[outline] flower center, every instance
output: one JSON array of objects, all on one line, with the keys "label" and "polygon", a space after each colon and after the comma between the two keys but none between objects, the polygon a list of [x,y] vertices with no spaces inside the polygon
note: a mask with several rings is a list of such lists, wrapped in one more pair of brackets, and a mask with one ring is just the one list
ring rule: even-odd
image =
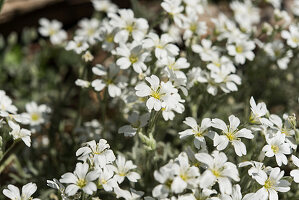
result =
[{"label": "flower center", "polygon": [[236,52],[238,53],[242,53],[243,51],[243,47],[239,45],[237,45],[236,48]]},{"label": "flower center", "polygon": [[271,189],[273,187],[274,183],[268,178],[265,182],[264,187],[267,189]]},{"label": "flower center", "polygon": [[87,34],[89,35],[87,36],[91,36],[94,35],[95,31],[94,29],[88,29]]},{"label": "flower center", "polygon": [[27,197],[26,195],[22,195],[21,200],[24,200],[22,199],[27,200],[33,200],[33,197]]},{"label": "flower center", "polygon": [[292,37],[292,41],[295,43],[298,43],[299,41],[299,39],[296,37]]},{"label": "flower center", "polygon": [[56,30],[51,28],[49,30],[49,35],[52,36],[56,33]]},{"label": "flower center", "polygon": [[281,133],[287,135],[285,136],[290,136],[290,134],[288,130],[289,129],[283,128],[282,127]]},{"label": "flower center", "polygon": [[158,44],[157,46],[156,44],[156,48],[163,49],[163,46],[161,44]]},{"label": "flower center", "polygon": [[138,57],[134,55],[130,55],[129,59],[132,64],[136,63],[138,61]]},{"label": "flower center", "polygon": [[218,62],[214,62],[212,63],[218,67],[222,66],[220,65],[222,64]]},{"label": "flower center", "polygon": [[279,149],[280,148],[276,145],[272,145],[271,148],[272,150],[275,154],[278,153]]},{"label": "flower center", "polygon": [[87,181],[84,179],[78,179],[77,183],[75,184],[81,188],[85,187],[87,185]]},{"label": "flower center", "polygon": [[214,176],[218,178],[219,176],[220,178],[221,172],[217,169],[213,169],[212,172]]},{"label": "flower center", "polygon": [[177,70],[175,66],[173,65],[176,63],[171,63],[173,64],[169,64],[168,67],[169,69],[173,70]]},{"label": "flower center", "polygon": [[99,186],[103,185],[107,183],[107,180],[103,179],[99,179],[98,182],[98,186]]},{"label": "flower center", "polygon": [[273,51],[275,52],[274,53],[276,57],[279,57],[281,53],[281,51],[277,49]]},{"label": "flower center", "polygon": [[230,132],[228,132],[227,134],[226,132],[226,137],[231,141],[235,140],[236,137],[234,133]]},{"label": "flower center", "polygon": [[40,115],[37,113],[32,113],[31,116],[32,121],[38,121],[40,119]]},{"label": "flower center", "polygon": [[165,184],[168,188],[172,188],[171,187],[173,180],[169,179],[165,182]]},{"label": "flower center", "polygon": [[197,137],[203,137],[204,136],[204,132],[200,131],[199,128],[197,130],[193,130],[194,136]]},{"label": "flower center", "polygon": [[138,121],[132,124],[131,124],[133,128],[138,128],[141,124],[141,123],[138,119]]},{"label": "flower center", "polygon": [[122,176],[126,176],[126,173],[125,172],[121,172],[117,175]]},{"label": "flower center", "polygon": [[78,42],[77,45],[77,47],[80,47],[84,44],[82,42]]},{"label": "flower center", "polygon": [[192,32],[196,32],[197,28],[197,25],[196,24],[192,24],[190,25],[190,29]]},{"label": "flower center", "polygon": [[126,28],[126,29],[129,33],[133,33],[132,32],[134,28],[134,25],[132,23],[130,26],[129,24]]},{"label": "flower center", "polygon": [[112,43],[114,40],[114,38],[112,34],[108,34],[110,35],[107,35],[106,40],[107,42]]},{"label": "flower center", "polygon": [[161,94],[157,91],[152,91],[151,96],[155,98],[156,99],[160,100],[161,96]]},{"label": "flower center", "polygon": [[189,180],[188,179],[188,176],[185,174],[180,174],[181,179],[185,181]]}]

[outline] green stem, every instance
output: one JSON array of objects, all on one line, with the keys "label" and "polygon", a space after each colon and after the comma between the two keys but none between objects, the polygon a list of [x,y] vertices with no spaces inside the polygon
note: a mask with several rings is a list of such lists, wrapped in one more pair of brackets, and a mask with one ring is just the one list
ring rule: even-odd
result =
[{"label": "green stem", "polygon": [[8,155],[14,151],[14,147],[15,147],[18,142],[19,144],[19,140],[15,140],[17,141],[14,141],[12,145],[7,149],[3,155],[0,160],[0,167],[2,165],[5,160],[5,159]]},{"label": "green stem", "polygon": [[156,111],[152,111],[151,114],[149,125],[147,133],[147,135],[151,137],[152,135],[153,137],[153,132],[155,131],[156,123],[157,120],[161,112],[161,110],[157,112]]}]

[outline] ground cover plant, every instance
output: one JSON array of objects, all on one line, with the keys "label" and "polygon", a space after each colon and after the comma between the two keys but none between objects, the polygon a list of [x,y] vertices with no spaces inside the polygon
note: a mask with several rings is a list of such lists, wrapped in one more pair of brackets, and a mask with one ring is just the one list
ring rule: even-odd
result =
[{"label": "ground cover plant", "polygon": [[7,37],[0,37],[0,179],[0,199],[23,200],[41,199],[66,200],[107,200],[114,199],[137,200],[256,200],[299,199],[299,162],[297,146],[299,142],[299,134],[296,116],[299,111],[299,64],[299,1],[265,0],[248,0],[217,3],[204,0],[168,0],[147,2],[131,1],[132,8],[124,9],[108,0],[92,0],[94,10],[93,17],[81,19],[73,29],[65,30],[62,23],[55,19],[40,18],[38,28],[27,28],[20,34],[12,33]]}]

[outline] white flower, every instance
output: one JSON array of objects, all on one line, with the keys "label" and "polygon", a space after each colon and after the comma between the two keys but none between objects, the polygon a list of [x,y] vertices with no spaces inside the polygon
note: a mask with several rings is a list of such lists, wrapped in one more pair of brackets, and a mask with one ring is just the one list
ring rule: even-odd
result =
[{"label": "white flower", "polygon": [[235,65],[234,67],[232,60],[225,56],[218,57],[220,56],[215,56],[217,57],[213,57],[211,61],[212,62],[207,65],[207,68],[212,71],[216,71],[216,72],[220,70],[218,69],[223,67],[229,71],[233,73],[237,72],[236,71]]},{"label": "white flower", "polygon": [[31,197],[33,193],[35,193],[37,189],[37,187],[35,183],[28,183],[22,187],[22,191],[20,194],[20,189],[15,186],[10,184],[9,186],[8,184],[8,189],[4,189],[3,192],[3,194],[11,200],[39,200],[41,199]]},{"label": "white flower", "polygon": [[121,95],[121,84],[122,86],[121,76],[117,76],[119,71],[119,67],[114,64],[111,64],[107,70],[103,65],[97,64],[96,66],[92,68],[92,72],[96,75],[98,76],[102,76],[101,79],[96,79],[91,82],[91,86],[97,91],[102,91],[106,86],[108,89],[109,96],[113,97],[117,97]]},{"label": "white flower", "polygon": [[284,174],[284,171],[280,171],[280,167],[277,167],[272,169],[269,176],[264,171],[260,171],[260,173],[255,176],[255,180],[261,185],[263,186],[262,188],[258,190],[255,194],[254,199],[261,199],[278,200],[278,196],[277,192],[286,192],[290,190],[289,183],[289,182],[285,180],[281,180]]},{"label": "white flower", "polygon": [[207,39],[202,39],[201,44],[201,45],[196,44],[192,45],[192,48],[193,52],[198,53],[203,61],[211,61],[215,58],[213,57],[218,57],[218,53],[217,48],[218,47],[212,46],[212,41]]},{"label": "white flower", "polygon": [[285,135],[278,132],[275,137],[269,138],[270,137],[266,136],[267,145],[264,146],[262,150],[263,151],[265,152],[265,156],[270,157],[276,156],[275,157],[276,161],[279,167],[280,166],[283,164],[286,165],[287,163],[287,158],[285,155],[285,154],[289,154],[291,153],[291,149],[288,143],[285,142]]},{"label": "white flower", "polygon": [[102,42],[102,48],[105,50],[110,52],[111,51],[115,48],[114,38],[116,33],[118,32],[118,28],[114,28],[114,27],[110,25],[108,21],[104,20],[101,25],[101,27],[99,31],[99,35],[98,39]]},{"label": "white flower", "polygon": [[100,139],[98,143],[95,142],[95,140],[93,140],[89,142],[86,143],[86,146],[79,148],[76,153],[76,156],[80,156],[78,158],[78,160],[86,161],[89,158],[93,161],[96,166],[100,166],[102,168],[106,165],[111,163],[115,160],[115,156],[112,150],[108,149],[110,148],[110,146],[105,139]]},{"label": "white flower", "polygon": [[121,197],[125,199],[126,200],[141,200],[142,195],[143,197],[144,192],[133,190],[135,189],[130,189],[130,191],[124,190],[118,187],[114,188],[114,190],[116,194],[116,198],[120,198]]},{"label": "white flower", "polygon": [[90,87],[90,83],[91,82],[80,79],[77,79],[75,82],[76,85],[83,88],[87,88]]},{"label": "white flower", "polygon": [[183,0],[183,2],[184,2],[186,6],[185,8],[188,15],[190,15],[192,13],[194,15],[199,15],[204,13],[206,11],[204,10],[206,5],[207,5],[207,1],[205,0]]},{"label": "white flower", "polygon": [[94,6],[95,10],[104,12],[109,13],[115,13],[117,10],[118,9],[116,5],[114,4],[109,0],[92,0],[93,8]]},{"label": "white flower", "polygon": [[201,36],[206,34],[207,32],[207,27],[206,22],[199,22],[199,16],[193,13],[191,13],[185,18],[184,19],[184,27],[185,31],[184,32],[183,39],[186,40],[196,36]]},{"label": "white flower", "polygon": [[247,59],[251,61],[253,60],[255,56],[253,52],[252,51],[254,50],[255,46],[254,42],[250,41],[242,40],[239,40],[235,41],[235,44],[230,44],[227,46],[228,54],[235,57],[235,62],[239,64],[244,64],[246,60]]},{"label": "white flower", "polygon": [[31,132],[28,130],[23,128],[21,129],[19,124],[17,124],[11,121],[8,121],[8,124],[12,130],[12,131],[8,133],[11,135],[12,135],[14,140],[21,139],[22,139],[25,144],[29,147],[31,146],[31,140],[30,135],[31,137]]},{"label": "white flower", "polygon": [[211,20],[215,25],[215,32],[218,37],[216,38],[219,40],[228,39],[228,43],[230,43],[236,40],[236,39],[245,36],[241,32],[236,26],[235,22],[231,20],[225,15],[222,13],[220,13],[217,19],[211,19]]},{"label": "white flower", "polygon": [[296,156],[292,155],[292,160],[296,167],[298,167],[298,169],[295,169],[290,172],[290,174],[293,178],[296,183],[299,183],[299,160]]},{"label": "white flower", "polygon": [[234,185],[232,190],[232,194],[230,195],[224,194],[223,193],[220,197],[221,200],[249,200],[253,199],[255,194],[253,193],[246,194],[242,199],[242,196],[241,189],[240,185],[236,184],[238,185]]},{"label": "white flower", "polygon": [[168,69],[172,71],[175,75],[177,78],[181,78],[186,79],[186,76],[184,72],[180,71],[181,70],[186,69],[190,67],[190,64],[188,63],[186,58],[178,58],[176,61],[175,57],[171,57],[167,56],[158,61],[158,65],[166,68],[166,72],[168,72]]},{"label": "white flower", "polygon": [[85,51],[89,48],[89,46],[82,36],[76,36],[75,35],[74,40],[69,41],[66,47],[65,47],[68,51],[72,50],[76,52],[78,54],[80,54]]},{"label": "white flower", "polygon": [[161,6],[172,18],[177,26],[181,27],[183,22],[182,21],[182,20],[184,17],[182,13],[184,9],[183,5],[181,4],[182,2],[182,0],[164,0],[161,4]]},{"label": "white flower", "polygon": [[254,137],[250,130],[243,128],[240,131],[238,128],[240,121],[238,118],[233,115],[230,115],[229,118],[230,125],[228,127],[225,123],[225,122],[220,119],[213,119],[212,122],[213,127],[222,130],[223,135],[219,136],[218,134],[215,134],[214,141],[214,146],[217,146],[217,150],[222,150],[226,148],[229,142],[234,146],[235,153],[239,156],[246,155],[246,152],[247,153],[245,144],[242,142],[240,138],[244,138],[251,139]]},{"label": "white flower", "polygon": [[132,170],[137,168],[137,166],[133,164],[134,163],[130,160],[126,161],[125,157],[118,155],[118,156],[115,162],[116,166],[113,166],[112,169],[113,169],[115,173],[114,178],[119,184],[123,182],[125,178],[126,176],[130,182],[137,182],[137,180],[141,178],[139,174],[130,170]]},{"label": "white flower", "polygon": [[23,113],[22,116],[28,119],[31,126],[37,126],[41,124],[45,123],[47,115],[46,117],[46,115],[51,112],[51,109],[46,105],[45,104],[39,105],[38,106],[36,102],[30,102],[25,105],[26,109],[26,113]]},{"label": "white flower", "polygon": [[207,170],[201,175],[200,180],[200,187],[203,188],[208,188],[214,185],[216,181],[218,182],[221,193],[232,194],[232,186],[231,179],[235,181],[239,181],[240,180],[237,168],[233,163],[229,162],[227,162],[227,157],[223,152],[213,151],[212,156],[206,153],[199,153],[195,154],[195,157],[198,161],[207,165]]},{"label": "white flower", "polygon": [[173,163],[172,161],[167,164],[159,169],[159,171],[157,170],[154,171],[154,177],[160,184],[155,187],[152,191],[152,193],[153,197],[166,198],[171,190],[171,186],[173,182],[173,180],[175,176],[173,168]]},{"label": "white flower", "polygon": [[94,58],[94,56],[89,52],[91,51],[87,51],[82,55],[82,59],[86,62],[89,62],[93,60]]},{"label": "white flower", "polygon": [[220,87],[223,92],[228,93],[235,91],[238,91],[238,89],[237,85],[240,85],[241,83],[241,78],[236,74],[231,74],[231,68],[228,67],[224,65],[219,68],[214,68],[210,75],[213,80],[215,88],[216,86]]},{"label": "white flower", "polygon": [[266,170],[263,163],[254,161],[243,161],[245,162],[241,162],[239,165],[239,167],[244,167],[250,165],[251,165],[251,167],[248,171],[248,173],[253,179],[257,173],[258,174],[261,170]]},{"label": "white flower", "polygon": [[234,12],[234,16],[236,21],[238,22],[242,29],[247,29],[251,30],[253,26],[251,25],[258,23],[260,20],[260,13],[259,15],[260,10],[253,5],[251,0],[245,0],[244,3],[239,1],[233,1],[230,5],[231,8]]},{"label": "white flower", "polygon": [[147,39],[143,40],[143,47],[146,48],[154,48],[156,58],[161,59],[168,56],[175,56],[179,54],[179,48],[175,45],[170,43],[172,43],[174,39],[167,34],[162,34],[160,39],[157,34],[151,32],[151,33],[148,34]]},{"label": "white flower", "polygon": [[177,164],[174,165],[173,168],[175,176],[171,185],[171,190],[175,193],[182,193],[187,187],[191,188],[195,188],[198,183],[199,170],[198,168],[194,166],[190,166],[187,154],[184,152],[179,154],[178,158],[176,160]]},{"label": "white flower", "polygon": [[119,128],[118,133],[124,133],[124,134],[126,137],[129,136],[131,137],[135,135],[138,129],[146,126],[150,117],[150,114],[148,113],[146,113],[140,116],[138,113],[134,112],[129,116],[128,120],[130,123],[130,125],[126,125]]},{"label": "white flower", "polygon": [[88,172],[89,170],[89,165],[86,163],[77,163],[76,166],[74,173],[72,173],[68,172],[61,176],[60,182],[70,184],[66,188],[65,192],[70,196],[72,196],[76,194],[79,189],[83,190],[83,192],[90,195],[97,190],[96,184],[93,181],[97,179],[98,175],[96,171],[92,171]]},{"label": "white flower", "polygon": [[17,110],[17,108],[13,105],[12,104],[12,100],[6,95],[5,91],[1,90],[0,91],[0,116],[2,117],[6,117],[10,114],[16,114]]},{"label": "white flower", "polygon": [[108,13],[108,15],[111,19],[110,23],[111,25],[120,29],[116,34],[113,40],[117,43],[126,43],[131,35],[133,39],[137,41],[141,41],[144,37],[147,31],[149,26],[147,20],[146,20],[142,18],[134,18],[134,14],[132,10],[128,9],[122,9],[118,10],[119,15],[118,15],[114,13]]},{"label": "white flower", "polygon": [[289,124],[288,118],[287,114],[285,117],[284,115],[285,121],[285,123],[283,123],[281,118],[279,116],[272,114],[271,114],[269,118],[269,119],[273,124],[274,125],[270,127],[273,129],[279,131],[279,133],[284,134],[285,136],[285,141],[289,144],[292,149],[296,150],[297,147],[295,139],[294,140],[295,131],[292,126],[292,125]]},{"label": "white flower", "polygon": [[299,16],[299,0],[294,0],[294,2],[292,6],[292,12],[293,10],[294,15]]},{"label": "white flower", "polygon": [[195,85],[194,84],[198,82],[204,83],[208,82],[207,81],[205,74],[207,72],[203,71],[200,67],[194,67],[190,69],[187,74],[187,80],[188,78],[187,84],[187,88],[190,88]]},{"label": "white flower", "polygon": [[206,149],[206,142],[204,136],[207,136],[212,139],[214,133],[210,131],[207,130],[208,128],[212,126],[211,119],[209,118],[204,118],[202,121],[200,127],[197,123],[195,119],[191,117],[187,117],[184,122],[187,125],[192,128],[181,132],[179,132],[180,138],[183,138],[192,135],[194,136],[194,145],[199,149],[201,148]]},{"label": "white flower", "polygon": [[111,167],[112,166],[107,165],[102,169],[100,168],[96,169],[99,176],[98,180],[97,181],[97,185],[99,188],[103,188],[106,192],[114,190],[113,189],[113,188],[118,186],[116,181],[113,178],[114,173]]},{"label": "white flower", "polygon": [[49,21],[48,19],[42,18],[39,20],[39,24],[42,26],[38,28],[40,34],[45,37],[50,37],[50,40],[52,44],[60,44],[67,39],[67,35],[65,31],[63,30],[62,29],[62,23],[56,20]]},{"label": "white flower", "polygon": [[291,47],[293,48],[297,48],[299,45],[299,30],[298,26],[297,26],[293,24],[292,23],[289,27],[289,31],[285,30],[284,29],[281,33],[282,38],[286,39],[287,40],[287,44]]},{"label": "white flower", "polygon": [[[207,200],[205,199],[212,200],[210,199],[208,198],[213,194],[217,194],[217,191],[214,189],[202,188],[204,189],[198,188],[194,189],[193,190],[193,195],[194,195],[196,200],[202,200],[200,199]],[[213,200],[215,199],[211,199]]]},{"label": "white flower", "polygon": [[280,8],[281,6],[281,1],[283,0],[267,0],[265,1],[269,3],[275,8]]},{"label": "white flower", "polygon": [[52,180],[47,180],[47,186],[48,186],[54,189],[59,190],[60,194],[61,194],[62,200],[70,200],[67,197],[66,193],[65,195],[65,189],[64,185],[60,183],[57,179],[54,178],[52,182]]},{"label": "white flower", "polygon": [[265,103],[263,102],[256,104],[256,103],[253,97],[251,97],[250,100],[251,112],[250,119],[249,119],[251,123],[259,123],[271,125],[271,122],[267,119],[262,116],[265,116],[268,112],[268,111]]},{"label": "white flower", "polygon": [[79,22],[78,27],[79,25],[79,29],[77,29],[76,34],[76,35],[81,37],[85,39],[86,42],[87,40],[89,44],[95,44],[96,42],[96,38],[97,38],[99,34],[99,30],[100,24],[99,20],[95,18],[91,18],[93,19],[83,19]]},{"label": "white flower", "polygon": [[281,27],[283,28],[287,27],[290,23],[291,22],[291,18],[287,11],[278,9],[275,9],[274,12],[274,16],[276,21],[282,24]]},{"label": "white flower", "polygon": [[276,40],[271,43],[268,43],[263,47],[266,53],[270,56],[271,60],[276,61],[277,61],[277,64],[280,69],[286,69],[288,68],[288,64],[293,56],[292,50],[287,50],[289,51],[285,52],[285,48],[284,44],[280,41],[278,40]]},{"label": "white flower", "polygon": [[144,62],[145,62],[148,55],[148,53],[147,52],[143,52],[142,46],[133,43],[129,45],[126,45],[122,43],[116,49],[116,55],[120,56],[119,60],[118,58],[116,62],[116,63],[120,68],[121,69],[128,69],[131,65],[136,73],[141,73],[144,71],[146,71],[147,67]]},{"label": "white flower", "polygon": [[[139,84],[135,87],[136,93],[137,96],[141,97],[145,97],[149,96],[149,98],[146,103],[147,108],[150,110],[155,109],[153,110],[158,111],[162,108],[164,108],[167,106],[171,106],[175,107],[178,102],[179,104],[179,99],[175,98],[169,98],[171,97],[178,92],[176,88],[174,88],[172,84],[169,82],[161,82],[160,84],[160,81],[158,77],[154,75],[150,75],[152,76],[144,78],[149,82],[151,86],[149,86],[144,83]],[[166,104],[169,103],[168,105]]]}]

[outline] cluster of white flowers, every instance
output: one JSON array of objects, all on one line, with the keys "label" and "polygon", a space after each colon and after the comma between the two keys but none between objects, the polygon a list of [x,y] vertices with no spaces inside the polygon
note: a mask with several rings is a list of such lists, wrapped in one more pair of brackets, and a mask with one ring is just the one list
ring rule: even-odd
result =
[{"label": "cluster of white flowers", "polygon": [[[61,191],[65,197],[65,198],[73,196],[77,194],[80,189],[86,194],[91,195],[97,191],[97,189],[102,189],[107,192],[113,191],[119,197],[123,197],[126,199],[130,199],[130,192],[124,190],[119,187],[124,181],[126,177],[130,182],[135,183],[141,178],[139,174],[134,171],[137,167],[131,160],[127,160],[123,155],[120,155],[116,158],[113,151],[110,148],[110,146],[105,139],[100,139],[97,144],[94,140],[86,143],[86,145],[78,149],[76,153],[79,160],[84,162],[78,162],[75,169],[73,173],[69,172],[62,175],[59,181],[55,179],[52,181],[48,180],[48,185],[53,188]],[[66,189],[61,183],[67,184]]]},{"label": "cluster of white flowers", "polygon": [[[29,148],[31,145],[31,139],[30,137],[32,132],[36,132],[37,128],[40,128],[40,125],[46,122],[46,114],[52,110],[44,104],[39,106],[35,102],[31,102],[26,105],[26,112],[19,114],[17,112],[18,110],[16,106],[12,104],[12,101],[10,97],[6,95],[5,91],[0,90],[0,127],[6,124],[10,127],[11,131],[9,133],[13,138],[15,140],[22,140]],[[21,128],[19,124],[26,125],[30,125],[31,131],[25,128]]]},{"label": "cluster of white flowers", "polygon": [[[80,75],[74,84],[89,92],[96,97],[103,115],[93,121],[98,132],[116,130],[134,144],[133,154],[110,149],[108,142],[115,135],[102,139],[89,141],[76,151],[77,161],[74,172],[64,173],[59,180],[48,181],[48,186],[58,190],[63,200],[86,198],[100,199],[102,193],[129,200],[268,200],[278,200],[278,194],[290,191],[293,184],[299,184],[299,160],[297,155],[298,133],[295,114],[279,116],[271,113],[264,102],[257,103],[248,91],[246,101],[251,107],[244,106],[245,118],[238,113],[216,116],[215,108],[208,113],[199,113],[198,105],[210,107],[211,100],[240,90],[243,74],[253,66],[256,58],[266,56],[277,70],[287,70],[289,64],[299,48],[299,24],[291,21],[292,17],[299,16],[299,1],[295,1],[291,14],[282,9],[281,0],[263,0],[272,10],[272,16],[267,16],[270,20],[261,24],[262,19],[261,10],[254,1],[247,0],[241,1],[234,0],[230,4],[231,16],[220,13],[212,19],[206,20],[203,16],[208,8],[206,0],[163,0],[161,7],[163,13],[161,23],[153,26],[146,19],[137,17],[131,9],[120,9],[109,0],[91,0],[95,10],[101,14],[79,21],[77,29],[69,40],[59,21],[41,18],[39,32],[43,37],[49,37],[52,45],[61,45],[65,50],[74,52],[83,58],[88,76]],[[30,132],[37,132],[47,120],[47,116],[52,111],[49,107],[31,102],[26,105],[26,113],[17,114],[17,109],[5,92],[0,91],[0,117],[5,119],[12,130],[9,134],[15,139],[21,139],[30,147]],[[155,126],[163,123],[173,138],[179,138],[171,158],[157,163],[154,157],[150,175],[145,174],[146,167],[137,165],[139,159],[133,156],[135,148],[141,149],[152,154],[162,154],[158,148],[163,142]],[[10,184],[3,194],[11,199],[30,199],[37,187],[30,183],[23,187],[21,196],[18,189]],[[120,123],[106,118],[107,105],[119,109],[117,119],[124,119],[129,122]],[[100,47],[104,51],[103,55],[107,56],[102,63],[97,63],[95,49]],[[143,176],[149,176],[153,182],[149,183],[142,182]],[[30,126],[31,130],[21,129],[19,123]],[[108,126],[113,125],[119,126],[114,129]],[[248,174],[243,171],[249,166]],[[172,129],[179,126],[178,130]]]}]

